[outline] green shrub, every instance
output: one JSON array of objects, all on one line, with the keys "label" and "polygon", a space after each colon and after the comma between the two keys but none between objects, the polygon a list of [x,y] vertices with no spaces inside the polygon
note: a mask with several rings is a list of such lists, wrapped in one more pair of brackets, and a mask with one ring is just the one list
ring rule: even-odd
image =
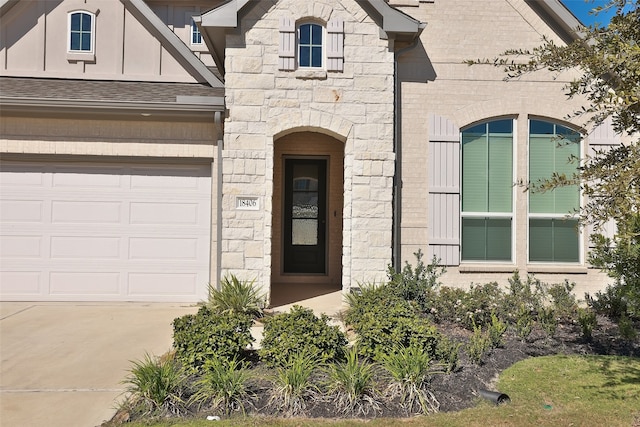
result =
[{"label": "green shrub", "polygon": [[491,315],[491,322],[488,328],[488,335],[490,340],[490,344],[492,348],[504,347],[504,338],[503,336],[507,329],[507,325],[503,322],[493,313]]},{"label": "green shrub", "polygon": [[431,356],[420,347],[413,345],[409,347],[398,349],[381,357],[381,364],[385,371],[391,376],[392,380],[387,389],[387,394],[391,399],[399,397],[401,404],[407,415],[414,414],[425,414],[438,411],[439,403],[428,387],[433,371]]},{"label": "green shrub", "polygon": [[353,347],[346,352],[346,361],[330,364],[326,369],[327,380],[326,385],[328,396],[334,403],[338,412],[347,415],[366,415],[371,412],[376,412],[380,410],[379,393],[376,388],[374,374],[375,366],[367,361],[360,361],[357,348]]},{"label": "green shrub", "polygon": [[403,300],[398,296],[389,291],[387,284],[360,284],[359,290],[345,295],[345,299],[348,307],[343,316],[344,323],[348,325],[354,325],[358,324],[365,314],[380,306],[387,306],[394,305]]},{"label": "green shrub", "polygon": [[312,381],[312,374],[319,363],[316,357],[303,353],[294,353],[290,357],[285,366],[278,367],[275,376],[272,381],[273,383],[269,404],[287,416],[296,416],[303,415],[306,409],[307,401],[319,399],[319,389]]},{"label": "green shrub", "polygon": [[525,281],[522,280],[517,269],[509,280],[509,288],[500,307],[500,311],[499,316],[510,323],[517,323],[520,318],[522,324],[521,314],[526,310],[529,314],[536,313],[544,306],[544,302],[547,296],[546,287],[542,282],[531,275],[528,275]]},{"label": "green shrub", "polygon": [[563,283],[551,285],[547,291],[551,298],[552,306],[557,317],[565,319],[572,319],[576,317],[578,306],[575,295],[572,292],[575,287],[575,283],[571,283],[566,280]]},{"label": "green shrub", "polygon": [[522,341],[526,341],[532,332],[533,330],[533,324],[534,324],[530,308],[523,304],[518,307],[516,312],[515,329],[516,334]]},{"label": "green shrub", "polygon": [[467,354],[473,363],[480,365],[484,363],[484,358],[491,348],[491,339],[488,332],[483,330],[480,325],[474,325],[474,330],[466,349]]},{"label": "green shrub", "polygon": [[127,404],[133,412],[142,415],[165,415],[169,414],[178,415],[186,413],[186,403],[183,398],[186,376],[179,364],[172,355],[156,359],[152,358],[149,354],[145,354],[145,358],[141,361],[133,361],[130,373],[122,383],[127,384],[126,391],[131,394]]},{"label": "green shrub", "polygon": [[459,349],[463,345],[454,341],[445,335],[441,335],[438,340],[436,348],[435,357],[442,365],[446,373],[454,372],[458,369],[459,355]]},{"label": "green shrub", "polygon": [[555,309],[551,307],[543,307],[538,314],[538,321],[540,325],[549,338],[555,336],[558,324],[558,320]]},{"label": "green shrub", "polygon": [[262,344],[259,352],[260,358],[270,366],[285,366],[294,353],[301,352],[317,356],[320,361],[324,362],[342,359],[347,341],[345,334],[336,326],[329,325],[329,317],[324,314],[318,317],[309,309],[296,305],[287,313],[282,313],[265,319]]},{"label": "green shrub", "polygon": [[422,312],[429,312],[435,295],[435,290],[439,285],[438,279],[445,273],[446,269],[439,265],[439,261],[435,256],[432,260],[430,265],[426,266],[422,260],[423,255],[421,249],[414,253],[416,259],[416,264],[415,269],[408,261],[399,273],[389,265],[388,269],[388,291],[392,294],[407,301],[414,301],[418,306]]},{"label": "green shrub", "polygon": [[234,275],[226,276],[222,279],[220,289],[217,289],[210,284],[209,287],[209,293],[208,306],[215,312],[237,314],[243,314],[254,317],[262,317],[264,308],[266,304],[266,297],[257,290],[254,286],[255,280],[249,281],[241,281]]},{"label": "green shrub", "polygon": [[593,298],[588,294],[584,295],[588,306],[597,313],[615,320],[625,316],[629,311],[627,300],[627,295],[623,287],[618,285],[614,286],[608,285],[604,292],[597,292]]},{"label": "green shrub", "polygon": [[435,298],[433,306],[429,314],[438,322],[449,321],[447,322],[461,323],[466,316],[467,308],[468,292],[463,289],[444,286],[439,288],[438,292]]},{"label": "green shrub", "polygon": [[627,341],[634,341],[638,336],[638,332],[632,320],[625,316],[624,316],[619,319],[618,324],[619,333],[620,337]]},{"label": "green shrub", "polygon": [[589,342],[592,338],[593,331],[597,326],[597,321],[596,314],[593,310],[580,308],[578,310],[578,322],[581,328],[582,337]]},{"label": "green shrub", "polygon": [[221,313],[216,313],[206,306],[202,306],[195,315],[190,314],[174,319],[173,324],[174,347],[177,359],[187,366],[197,370],[208,360],[219,357],[230,358],[241,357],[247,347],[254,340],[251,336],[250,329],[253,323],[252,319],[246,315],[227,312]]},{"label": "green shrub", "polygon": [[373,306],[358,319],[352,319],[351,325],[357,335],[357,344],[361,355],[376,360],[380,354],[387,353],[389,349],[407,347],[413,344],[420,346],[432,356],[436,354],[437,345],[440,335],[428,319],[420,316],[418,311],[412,303],[403,300],[387,305],[380,304]]},{"label": "green shrub", "polygon": [[250,378],[250,373],[247,362],[238,361],[236,358],[228,359],[221,357],[215,357],[206,361],[203,367],[203,375],[195,384],[197,390],[191,398],[191,402],[198,404],[199,407],[206,406],[210,406],[210,409],[215,411],[219,410],[228,415],[234,412],[239,411],[245,414],[245,407],[252,397],[248,388],[248,382]]}]

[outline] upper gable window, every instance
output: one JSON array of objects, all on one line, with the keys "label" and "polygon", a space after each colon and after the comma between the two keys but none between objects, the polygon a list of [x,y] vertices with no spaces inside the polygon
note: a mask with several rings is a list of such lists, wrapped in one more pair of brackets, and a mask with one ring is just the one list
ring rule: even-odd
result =
[{"label": "upper gable window", "polygon": [[319,68],[323,66],[323,36],[324,30],[321,25],[312,23],[306,23],[299,26],[298,33],[298,62],[300,67],[308,67]]},{"label": "upper gable window", "polygon": [[194,20],[192,18],[191,21],[191,35],[190,39],[192,45],[202,45],[203,42],[201,33]]},{"label": "upper gable window", "polygon": [[68,51],[74,53],[93,53],[94,49],[95,23],[95,14],[84,11],[76,11],[68,14]]},{"label": "upper gable window", "polygon": [[283,15],[280,19],[279,44],[279,59],[278,70],[293,71],[300,68],[303,73],[303,78],[326,76],[326,72],[339,72],[344,70],[344,21],[340,18],[335,18],[327,21],[326,26],[305,20],[296,24],[296,20]]}]

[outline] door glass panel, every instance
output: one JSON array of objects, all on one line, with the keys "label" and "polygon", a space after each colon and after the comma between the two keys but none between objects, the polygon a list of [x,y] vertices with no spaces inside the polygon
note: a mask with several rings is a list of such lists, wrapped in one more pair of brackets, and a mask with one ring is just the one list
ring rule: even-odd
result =
[{"label": "door glass panel", "polygon": [[291,240],[293,245],[318,245],[318,214],[319,210],[318,201],[318,165],[310,164],[295,164],[293,168],[293,180],[292,209],[291,213],[292,219]]}]

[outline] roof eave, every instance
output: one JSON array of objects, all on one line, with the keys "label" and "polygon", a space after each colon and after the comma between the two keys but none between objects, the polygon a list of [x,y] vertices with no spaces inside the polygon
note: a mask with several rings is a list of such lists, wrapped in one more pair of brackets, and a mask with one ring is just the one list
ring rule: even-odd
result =
[{"label": "roof eave", "polygon": [[553,21],[550,22],[561,38],[568,43],[584,38],[585,34],[580,28],[584,26],[560,0],[525,0],[534,10],[538,9],[545,13]]}]

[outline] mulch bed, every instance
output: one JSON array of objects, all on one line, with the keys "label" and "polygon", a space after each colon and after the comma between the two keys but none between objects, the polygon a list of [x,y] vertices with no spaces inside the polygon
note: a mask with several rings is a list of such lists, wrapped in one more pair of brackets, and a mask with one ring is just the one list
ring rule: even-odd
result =
[{"label": "mulch bed", "polygon": [[[449,337],[462,344],[458,369],[454,373],[434,375],[431,384],[431,390],[440,404],[440,412],[457,411],[474,406],[478,400],[477,391],[481,389],[495,390],[495,385],[499,375],[502,371],[519,361],[531,357],[560,354],[569,355],[614,355],[640,357],[640,339],[633,342],[625,341],[618,335],[618,326],[607,318],[598,316],[598,325],[589,341],[581,337],[580,326],[573,323],[562,323],[558,326],[555,336],[550,338],[541,330],[535,329],[525,342],[519,338],[509,329],[505,334],[505,346],[494,349],[484,358],[484,363],[480,365],[473,363],[467,356],[463,349],[473,333],[455,324],[437,324],[438,329]],[[282,416],[268,406],[268,381],[264,380],[255,384],[254,390],[256,398],[247,409],[249,414],[265,416]],[[336,418],[343,416],[336,411],[334,404],[318,400],[308,404],[304,416],[311,418]],[[358,418],[391,417],[404,417],[408,415],[396,401],[379,406],[381,410],[358,416]],[[107,426],[118,425],[117,419],[128,419],[128,414],[119,413],[109,422],[102,425]],[[253,363],[256,369],[265,369],[255,356]],[[199,418],[207,417],[202,414],[194,414]]]}]

